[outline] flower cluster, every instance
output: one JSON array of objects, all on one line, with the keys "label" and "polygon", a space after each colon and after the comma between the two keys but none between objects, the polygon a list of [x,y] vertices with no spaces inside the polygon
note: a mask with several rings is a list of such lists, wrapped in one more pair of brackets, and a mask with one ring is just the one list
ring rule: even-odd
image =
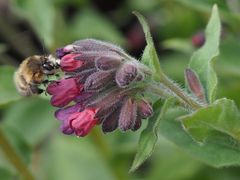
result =
[{"label": "flower cluster", "polygon": [[51,105],[61,108],[55,112],[56,118],[62,121],[61,129],[64,134],[75,134],[78,136],[86,136],[95,125],[101,124],[103,132],[110,132],[118,128],[123,131],[130,130],[134,131],[140,128],[142,119],[146,119],[152,115],[152,108],[149,102],[145,100],[143,94],[146,83],[144,83],[147,74],[143,66],[139,62],[128,55],[120,48],[112,44],[91,39],[80,40],[57,50],[56,55],[60,60],[60,69],[64,72],[64,76],[59,80],[50,83],[47,88],[47,92],[51,95]]}]

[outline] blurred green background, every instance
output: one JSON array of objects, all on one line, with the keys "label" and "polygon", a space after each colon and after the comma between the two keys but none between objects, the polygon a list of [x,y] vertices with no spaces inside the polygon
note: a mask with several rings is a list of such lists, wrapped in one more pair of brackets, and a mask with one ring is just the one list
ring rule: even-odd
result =
[{"label": "blurred green background", "polygon": [[[146,17],[150,25],[162,66],[166,73],[179,83],[184,84],[184,70],[193,51],[201,45],[201,34],[207,23],[212,6],[215,2],[219,6],[222,24],[221,51],[215,66],[219,79],[218,97],[227,97],[235,100],[238,106],[240,105],[240,1],[236,0],[122,0],[115,1],[111,0],[101,1],[95,0],[0,0],[0,124],[9,141],[16,151],[22,158],[24,163],[28,164],[36,179],[63,180],[70,179],[75,180],[93,180],[97,179],[110,180],[146,179],[151,180],[240,180],[240,167],[228,167],[217,169],[209,166],[189,155],[161,136],[154,153],[135,173],[127,173],[136,152],[139,135],[146,125],[146,121],[138,132],[121,133],[118,130],[110,134],[102,134],[100,127],[96,128],[86,138],[78,138],[61,134],[59,130],[59,124],[54,117],[54,109],[50,105],[49,101],[43,98],[22,98],[17,94],[12,81],[13,73],[20,62],[27,57],[34,54],[46,54],[52,52],[57,48],[82,38],[95,38],[112,42],[121,46],[136,58],[140,58],[145,46],[144,36],[141,27],[132,11],[138,11]],[[5,158],[4,154],[0,149],[0,179],[19,179],[19,174],[11,163]],[[195,40],[200,37],[200,41]]]}]

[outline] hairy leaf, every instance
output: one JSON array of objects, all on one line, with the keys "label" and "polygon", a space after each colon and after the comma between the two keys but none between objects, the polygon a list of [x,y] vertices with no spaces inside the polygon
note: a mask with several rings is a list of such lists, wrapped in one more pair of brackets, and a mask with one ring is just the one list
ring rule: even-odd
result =
[{"label": "hairy leaf", "polygon": [[216,5],[214,5],[211,17],[205,31],[206,41],[202,48],[201,48],[195,52],[191,58],[189,65],[190,68],[194,70],[199,76],[200,80],[204,87],[206,92],[205,93],[207,96],[208,101],[211,103],[214,101],[217,83],[217,77],[215,72],[212,66],[214,58],[219,54],[219,43],[221,27],[220,22],[218,11],[218,9]]},{"label": "hairy leaf", "polygon": [[141,134],[139,141],[138,150],[133,162],[130,172],[132,172],[136,170],[140,165],[146,161],[148,157],[150,157],[153,152],[154,149],[158,139],[158,131],[161,119],[162,121],[163,119],[163,117],[166,111],[173,103],[173,99],[172,98],[166,100],[160,112],[159,109],[160,108],[158,104],[154,106],[154,116],[148,119],[148,126],[143,131]]},{"label": "hairy leaf", "polygon": [[193,157],[210,165],[216,167],[220,167],[234,165],[240,165],[240,157],[239,155],[240,151],[240,147],[232,138],[218,132],[218,136],[215,136],[215,139],[209,139],[204,145],[200,145],[192,140],[191,136],[184,131],[182,126],[180,122],[176,120],[179,117],[187,114],[187,111],[182,108],[174,108],[168,110],[164,117],[164,121],[162,121],[159,132],[162,135],[169,140],[181,148]]},{"label": "hairy leaf", "polygon": [[146,21],[144,17],[140,14],[138,12],[134,12],[134,13],[137,17],[142,26],[145,35],[146,43],[147,41],[147,45],[145,48],[144,52],[142,56],[141,61],[148,66],[154,71],[154,75],[157,79],[162,73],[162,72],[160,64],[155,47],[154,46],[153,40],[150,31],[149,26]]},{"label": "hairy leaf", "polygon": [[[240,115],[234,101],[227,99],[223,98],[216,101],[211,105],[205,108],[203,108],[191,114],[184,116],[180,118],[186,131],[196,140],[202,143],[204,143],[207,139],[208,138],[214,138],[214,136],[219,136],[219,133],[229,136],[228,139],[233,138],[233,140],[240,141]],[[222,143],[221,142],[222,139],[218,139],[218,143]]]}]

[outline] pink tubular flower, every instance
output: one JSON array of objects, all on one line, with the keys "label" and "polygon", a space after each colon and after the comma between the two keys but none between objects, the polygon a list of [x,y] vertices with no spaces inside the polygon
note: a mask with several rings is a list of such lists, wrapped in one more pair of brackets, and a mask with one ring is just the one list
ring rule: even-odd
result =
[{"label": "pink tubular flower", "polygon": [[67,72],[71,72],[76,70],[82,66],[83,64],[84,63],[80,60],[77,60],[73,59],[77,56],[80,56],[77,54],[68,54],[64,56],[63,56],[60,62],[60,66],[63,71]]},{"label": "pink tubular flower", "polygon": [[70,115],[68,119],[71,128],[77,136],[81,136],[82,137],[86,136],[95,125],[98,124],[98,119],[95,118],[95,115],[97,111],[97,109],[92,108],[88,108],[86,109],[85,109],[81,112],[77,112]]},{"label": "pink tubular flower", "polygon": [[72,134],[74,132],[71,128],[69,124],[69,116],[74,113],[81,111],[83,108],[81,104],[78,103],[72,106],[67,107],[60,109],[55,112],[55,116],[58,120],[62,121],[61,128],[60,126],[61,131],[65,134]]},{"label": "pink tubular flower", "polygon": [[58,81],[53,82],[48,85],[47,90],[48,94],[52,95],[51,102],[52,105],[58,107],[63,107],[76,98],[80,93],[83,87],[84,86],[80,84],[80,85],[76,83],[76,79],[74,78],[69,78],[67,79],[62,79]]}]

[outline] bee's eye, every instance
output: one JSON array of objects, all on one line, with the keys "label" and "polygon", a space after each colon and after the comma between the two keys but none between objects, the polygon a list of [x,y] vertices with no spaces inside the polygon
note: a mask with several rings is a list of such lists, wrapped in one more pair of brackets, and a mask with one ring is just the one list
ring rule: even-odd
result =
[{"label": "bee's eye", "polygon": [[43,68],[46,70],[50,71],[54,69],[54,66],[48,63],[43,63]]}]

